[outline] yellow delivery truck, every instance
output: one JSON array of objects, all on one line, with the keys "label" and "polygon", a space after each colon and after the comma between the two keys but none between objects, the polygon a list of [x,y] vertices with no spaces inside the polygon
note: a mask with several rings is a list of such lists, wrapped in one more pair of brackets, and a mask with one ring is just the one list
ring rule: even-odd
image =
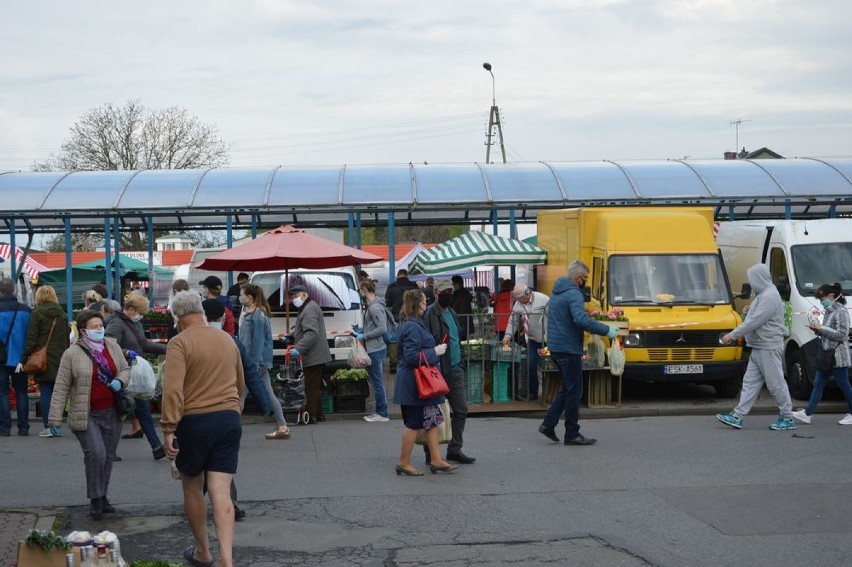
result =
[{"label": "yellow delivery truck", "polygon": [[567,265],[578,257],[590,267],[588,309],[608,313],[620,308],[628,320],[628,334],[622,338],[626,362],[623,379],[659,382],[688,382],[714,385],[718,396],[731,397],[738,393],[744,368],[742,346],[723,344],[720,338],[742,322],[735,309],[723,262],[713,236],[713,209],[700,207],[610,207],[541,211],[538,215],[538,245],[547,251],[547,264],[537,268],[537,285],[540,291],[549,294],[557,278],[566,274]]}]

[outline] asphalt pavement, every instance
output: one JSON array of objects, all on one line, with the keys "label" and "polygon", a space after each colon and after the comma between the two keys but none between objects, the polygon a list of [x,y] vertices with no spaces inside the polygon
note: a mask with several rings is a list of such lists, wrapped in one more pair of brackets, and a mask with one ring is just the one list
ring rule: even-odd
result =
[{"label": "asphalt pavement", "polygon": [[[582,434],[599,439],[591,448],[552,443],[536,431],[542,413],[483,415],[468,420],[464,449],[478,460],[451,475],[429,475],[418,449],[413,462],[427,473],[414,479],[393,474],[402,426],[399,418],[380,424],[336,417],[314,426],[294,426],[291,441],[265,441],[272,424],[246,418],[237,484],[246,519],[236,524],[235,564],[247,566],[309,565],[721,565],[845,565],[852,554],[852,493],[849,472],[852,468],[852,428],[836,424],[844,409],[835,399],[827,402],[811,424],[790,432],[769,431],[776,412],[766,391],[741,431],[720,424],[712,414],[730,408],[732,400],[681,403],[684,415],[672,415],[675,401],[631,401],[617,410],[582,410]],[[183,516],[180,485],[170,477],[167,461],[154,461],[144,439],[122,440],[109,494],[119,513],[98,523],[88,520],[81,453],[76,439],[68,432],[60,438],[2,437],[3,510],[0,514],[0,566],[14,561],[14,540],[24,537],[31,524],[54,525],[61,531],[110,529],[119,535],[126,559],[159,559],[182,563],[182,550],[193,541]]]}]

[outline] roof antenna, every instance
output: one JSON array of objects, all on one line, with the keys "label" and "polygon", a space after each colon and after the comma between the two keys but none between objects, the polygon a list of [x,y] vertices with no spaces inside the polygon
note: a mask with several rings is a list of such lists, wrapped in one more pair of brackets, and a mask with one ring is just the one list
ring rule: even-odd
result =
[{"label": "roof antenna", "polygon": [[807,229],[807,222],[805,219],[804,224],[804,235],[807,236],[809,235],[809,233]]}]

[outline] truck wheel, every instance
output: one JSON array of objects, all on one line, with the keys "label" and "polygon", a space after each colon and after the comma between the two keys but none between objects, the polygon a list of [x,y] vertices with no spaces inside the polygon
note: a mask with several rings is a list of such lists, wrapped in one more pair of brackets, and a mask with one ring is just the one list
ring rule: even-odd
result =
[{"label": "truck wheel", "polygon": [[717,397],[724,398],[732,398],[738,395],[742,386],[742,377],[738,377],[721,382],[716,382],[713,384]]},{"label": "truck wheel", "polygon": [[809,380],[807,370],[805,366],[802,353],[799,351],[792,353],[791,362],[788,366],[787,380],[791,396],[798,400],[809,400],[812,388],[812,384]]}]

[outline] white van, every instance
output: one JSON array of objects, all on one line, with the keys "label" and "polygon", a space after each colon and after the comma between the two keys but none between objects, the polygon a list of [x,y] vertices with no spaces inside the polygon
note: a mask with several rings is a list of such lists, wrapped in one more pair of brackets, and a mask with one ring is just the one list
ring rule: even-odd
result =
[{"label": "white van", "polygon": [[[811,392],[815,370],[801,351],[801,346],[815,339],[815,335],[808,327],[808,315],[812,310],[823,311],[813,294],[821,284],[839,282],[847,292],[852,292],[852,219],[820,219],[816,220],[750,220],[721,222],[718,226],[717,243],[721,251],[733,290],[735,294],[747,280],[746,273],[749,267],[757,263],[764,263],[769,267],[772,279],[786,302],[789,336],[785,338],[784,366],[791,394],[798,399],[807,400]],[[752,300],[748,298],[736,300],[739,309]],[[852,307],[851,300],[847,308]]]},{"label": "white van", "polygon": [[[327,337],[333,360],[331,364],[326,366],[328,370],[347,366],[349,354],[354,343],[352,336],[353,328],[363,326],[363,317],[357,282],[357,271],[352,267],[342,267],[316,270],[304,269],[289,270],[286,274],[284,270],[254,272],[250,278],[250,282],[262,288],[272,309],[271,323],[273,338],[273,353],[277,363],[282,360],[285,348],[284,338],[292,332],[298,312],[289,301],[287,291],[291,286],[300,284],[305,286],[311,299],[319,305],[323,311]],[[289,325],[287,311],[289,307]]]}]

